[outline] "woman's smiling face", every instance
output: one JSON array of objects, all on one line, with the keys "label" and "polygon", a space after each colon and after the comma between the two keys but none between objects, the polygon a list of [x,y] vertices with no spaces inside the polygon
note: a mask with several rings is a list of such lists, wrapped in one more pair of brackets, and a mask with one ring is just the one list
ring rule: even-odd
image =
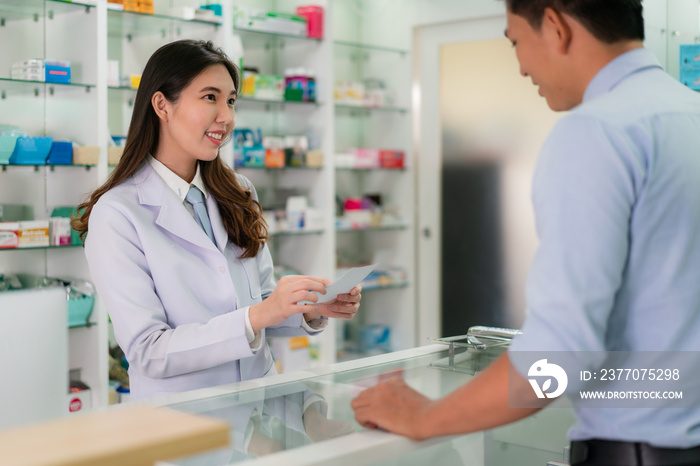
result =
[{"label": "woman's smiling face", "polygon": [[220,146],[233,130],[235,119],[234,103],[237,95],[233,80],[226,67],[222,65],[214,65],[207,68],[194,78],[190,84],[183,89],[176,102],[163,101],[167,116],[161,119],[160,135],[156,157],[168,166],[165,160],[173,162],[177,165],[188,164],[195,166],[197,160],[208,161],[214,160],[218,155]]}]

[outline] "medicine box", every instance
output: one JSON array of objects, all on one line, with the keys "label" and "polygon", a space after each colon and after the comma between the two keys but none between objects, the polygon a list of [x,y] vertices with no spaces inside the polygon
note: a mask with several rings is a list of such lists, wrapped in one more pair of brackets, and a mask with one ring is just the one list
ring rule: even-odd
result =
[{"label": "medicine box", "polygon": [[72,164],[73,152],[73,146],[71,142],[58,141],[54,141],[52,144],[47,163],[50,165],[68,165]]},{"label": "medicine box", "polygon": [[[59,207],[55,207],[51,213],[51,217],[62,217],[70,219],[78,214],[76,207],[68,206],[61,206]],[[78,232],[72,229],[71,230],[71,235],[70,244],[77,245],[83,244]]]},{"label": "medicine box", "polygon": [[305,163],[307,167],[318,168],[322,167],[323,163],[323,152],[319,150],[311,150],[306,153],[305,158]]},{"label": "medicine box", "polygon": [[360,327],[360,350],[367,353],[378,352],[388,352],[391,350],[390,341],[390,326],[376,324],[374,325],[366,325]]},{"label": "medicine box", "polygon": [[75,146],[73,149],[73,165],[97,165],[98,161],[99,161],[100,149],[98,146]]},{"label": "medicine box", "polygon": [[19,137],[9,161],[10,164],[31,165],[45,165],[50,152],[53,141],[52,137]]},{"label": "medicine box", "polygon": [[49,224],[48,219],[41,220],[23,221],[19,222],[18,239],[18,248],[43,247],[49,246]]},{"label": "medicine box", "polygon": [[50,246],[62,246],[71,244],[71,221],[69,218],[59,217],[53,217],[49,219]]},{"label": "medicine box", "polygon": [[404,168],[404,161],[405,159],[403,151],[397,150],[379,150],[379,160],[381,168]]},{"label": "medicine box", "polygon": [[9,134],[4,134],[0,135],[0,165],[4,165],[9,164],[10,158],[15,148],[17,139],[22,136],[18,133],[11,133]]},{"label": "medicine box", "polygon": [[267,19],[266,23],[267,29],[270,32],[300,36],[307,36],[307,19],[301,16],[284,13],[270,12],[267,15]]},{"label": "medicine box", "polygon": [[284,149],[280,148],[266,148],[265,167],[270,168],[283,168],[285,165],[285,154]]},{"label": "medicine box", "polygon": [[263,31],[267,31],[267,16],[265,10],[257,8],[239,6],[235,8],[234,17],[234,26],[237,28],[249,29]]},{"label": "medicine box", "polygon": [[207,5],[202,5],[198,8],[203,9],[211,10],[215,16],[222,17],[222,13],[223,13],[222,9],[222,5],[218,4],[211,4]]},{"label": "medicine box", "polygon": [[700,67],[696,68],[680,68],[680,82],[686,86],[693,90],[700,90]]},{"label": "medicine box", "polygon": [[695,67],[700,68],[700,44],[681,44],[680,47],[680,68],[689,67]]},{"label": "medicine box", "polygon": [[92,312],[94,304],[94,296],[84,295],[78,298],[71,296],[68,300],[68,327],[78,327],[85,326],[88,322],[88,320]]},{"label": "medicine box", "polygon": [[70,61],[60,60],[44,60],[45,76],[45,81],[52,83],[71,84],[71,66]]},{"label": "medicine box", "polygon": [[4,249],[17,248],[18,246],[19,222],[0,222],[0,249]]},{"label": "medicine box", "polygon": [[307,37],[321,39],[323,38],[323,7],[312,5],[310,6],[300,6],[296,8],[296,14],[307,19]]},{"label": "medicine box", "polygon": [[266,159],[266,150],[261,146],[254,147],[243,147],[243,157],[242,166],[252,168],[261,168],[265,167]]},{"label": "medicine box", "polygon": [[354,167],[364,169],[379,168],[379,150],[370,148],[356,148],[349,151],[354,154],[355,160]]},{"label": "medicine box", "polygon": [[117,165],[123,153],[124,149],[124,147],[109,147],[108,150],[108,165]]},{"label": "medicine box", "polygon": [[70,392],[67,396],[68,405],[68,409],[69,413],[85,412],[90,410],[91,406],[92,394],[91,389],[87,388],[79,391],[74,392]]}]

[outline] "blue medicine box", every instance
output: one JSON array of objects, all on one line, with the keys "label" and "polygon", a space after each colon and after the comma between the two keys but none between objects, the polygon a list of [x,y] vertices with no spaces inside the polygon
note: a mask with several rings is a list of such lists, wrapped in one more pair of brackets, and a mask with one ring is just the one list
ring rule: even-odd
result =
[{"label": "blue medicine box", "polygon": [[45,70],[45,81],[48,83],[52,83],[71,84],[71,68],[70,61],[60,60],[45,60],[44,64]]},{"label": "blue medicine box", "polygon": [[73,146],[71,142],[55,141],[52,144],[50,152],[48,158],[47,164],[52,165],[68,165],[72,164]]},{"label": "blue medicine box", "polygon": [[69,297],[68,302],[68,323],[69,327],[78,327],[87,325],[93,309],[94,303],[94,296],[83,295],[79,297]]},{"label": "blue medicine box", "polygon": [[700,67],[696,68],[680,68],[680,82],[689,88],[696,91],[700,90]]},{"label": "blue medicine box", "polygon": [[221,17],[222,15],[222,5],[218,4],[212,4],[208,5],[203,5],[199,7],[202,9],[208,9],[214,11],[215,16],[217,16]]},{"label": "blue medicine box", "polygon": [[252,168],[261,168],[265,167],[265,149],[262,144],[262,136],[260,128],[253,129],[245,128],[235,129],[233,138],[234,144],[234,167],[242,166]]},{"label": "blue medicine box", "polygon": [[13,134],[2,134],[0,137],[0,165],[5,165],[10,163],[10,159],[16,145],[16,141],[20,136]]},{"label": "blue medicine box", "polygon": [[700,44],[681,44],[680,47],[680,67],[685,68],[689,67],[700,68]]},{"label": "blue medicine box", "polygon": [[9,161],[10,164],[27,165],[45,165],[51,149],[53,137],[19,137]]}]

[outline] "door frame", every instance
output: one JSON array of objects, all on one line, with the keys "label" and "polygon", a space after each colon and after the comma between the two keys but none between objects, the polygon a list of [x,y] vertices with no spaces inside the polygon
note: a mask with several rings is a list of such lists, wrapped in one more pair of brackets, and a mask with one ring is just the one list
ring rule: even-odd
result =
[{"label": "door frame", "polygon": [[430,344],[428,338],[441,337],[441,291],[442,277],[441,244],[442,230],[441,204],[442,134],[440,99],[440,47],[447,44],[503,38],[507,17],[503,14],[454,22],[414,27],[413,48],[414,52],[412,98],[413,149],[415,164],[417,257],[416,278],[416,324],[416,340],[419,345]]}]

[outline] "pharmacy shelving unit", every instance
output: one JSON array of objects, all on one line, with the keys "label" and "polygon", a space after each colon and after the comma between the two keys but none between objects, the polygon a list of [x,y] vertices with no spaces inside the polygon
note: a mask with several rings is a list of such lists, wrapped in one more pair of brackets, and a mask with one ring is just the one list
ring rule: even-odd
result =
[{"label": "pharmacy shelving unit", "polygon": [[[106,113],[101,103],[105,93],[104,77],[95,65],[104,59],[98,32],[105,13],[105,6],[86,5],[79,2],[69,3],[54,1],[14,1],[0,0],[0,42],[3,46],[0,55],[0,124],[20,127],[31,136],[50,136],[57,140],[70,140],[83,145],[103,145],[106,128]],[[56,206],[75,206],[101,182],[99,167],[69,166],[29,166],[7,165],[0,172],[0,203],[31,205],[35,218],[47,218]],[[54,331],[69,333],[68,364],[72,378],[79,378],[92,388],[93,406],[105,404],[107,399],[107,323],[102,304],[98,298],[90,320],[83,325]],[[90,279],[82,247],[61,247],[0,250],[0,273],[26,273],[65,278]],[[10,80],[10,65],[30,58],[40,58],[70,60],[73,64],[71,85]],[[66,354],[61,348],[56,348],[56,355]]]},{"label": "pharmacy shelving unit", "polygon": [[[308,135],[312,147],[320,149],[324,156],[321,168],[238,169],[253,181],[263,201],[276,188],[295,188],[308,195],[310,205],[324,212],[322,227],[310,231],[273,233],[269,243],[276,262],[310,275],[333,277],[340,261],[370,261],[378,250],[388,251],[387,260],[406,269],[408,281],[366,291],[356,325],[376,323],[390,325],[394,350],[415,345],[413,241],[413,190],[410,147],[410,47],[384,46],[364,29],[355,11],[360,3],[341,0],[312,1],[324,8],[324,39],[313,39],[235,28],[232,11],[239,6],[293,14],[296,7],[311,2],[301,0],[222,0],[223,15],[219,23],[172,17],[172,7],[200,5],[198,0],[154,0],[155,15],[111,10],[105,0],[66,2],[55,0],[0,0],[0,124],[18,126],[33,136],[47,136],[101,148],[97,166],[8,166],[0,169],[0,203],[32,205],[36,218],[47,217],[55,206],[75,206],[108,178],[107,137],[126,135],[136,92],[128,83],[108,83],[109,60],[118,60],[121,75],[140,74],[150,54],[166,42],[187,38],[211,40],[234,57],[237,34],[241,38],[245,66],[256,66],[261,73],[283,75],[286,68],[302,67],[315,71],[318,101],[306,103],[241,96],[236,103],[236,127],[261,128],[264,135]],[[69,332],[68,367],[93,389],[93,407],[105,406],[108,401],[107,353],[110,339],[108,316],[99,294],[90,321],[79,328],[55,330]],[[0,251],[0,273],[22,272],[91,280],[82,247],[56,247]],[[402,218],[400,227],[336,232],[336,195],[358,195],[367,192],[381,192],[387,203],[395,205]],[[381,77],[395,93],[395,102],[380,108],[361,108],[334,103],[334,81],[356,77]],[[335,152],[362,146],[404,149],[409,167],[403,170],[335,170]],[[65,85],[11,80],[10,65],[28,58],[71,60],[73,84]],[[318,347],[320,365],[337,361],[337,348],[345,347],[343,327],[332,321],[330,329],[312,340]],[[231,144],[222,151],[223,158],[233,160]]]},{"label": "pharmacy shelving unit", "polygon": [[[327,38],[319,39],[256,31],[234,25],[233,33],[239,37],[243,47],[243,66],[257,68],[261,74],[283,76],[286,69],[302,67],[313,71],[316,76],[316,102],[304,102],[274,101],[245,96],[239,97],[236,106],[236,128],[261,128],[263,136],[308,136],[310,149],[319,149],[324,155],[322,167],[290,167],[274,169],[237,168],[238,172],[248,177],[255,185],[263,205],[275,204],[275,189],[295,190],[308,198],[310,207],[323,211],[323,226],[309,231],[279,231],[272,234],[269,243],[275,264],[287,267],[306,275],[332,277],[335,269],[334,257],[335,239],[333,232],[335,208],[332,159],[333,147],[333,117],[331,77],[332,43]],[[249,8],[293,14],[296,7],[309,2],[288,0],[233,0],[233,8]],[[319,348],[317,363],[324,364],[335,362],[335,340],[333,330],[329,330],[311,339],[311,344]],[[328,11],[331,7],[330,1],[315,2]]]},{"label": "pharmacy shelving unit", "polygon": [[339,360],[363,356],[364,346],[359,342],[361,326],[379,324],[390,328],[390,350],[400,350],[415,346],[416,324],[414,270],[415,228],[414,181],[412,168],[411,137],[410,88],[412,63],[409,43],[396,43],[397,38],[406,37],[401,29],[408,26],[392,18],[377,22],[382,25],[382,30],[374,30],[367,16],[371,14],[363,1],[336,0],[333,4],[333,66],[334,82],[361,82],[368,79],[382,81],[387,91],[384,102],[375,102],[370,106],[340,97],[334,104],[334,125],[335,153],[343,153],[352,148],[366,148],[402,150],[406,157],[404,169],[356,169],[337,167],[335,171],[335,191],[340,198],[361,196],[367,194],[380,194],[385,211],[393,214],[393,222],[375,227],[359,229],[336,228],[337,261],[339,266],[376,262],[382,267],[398,267],[406,272],[407,280],[385,286],[369,286],[363,296],[363,303],[356,319],[345,324],[343,332],[344,347],[339,348]]}]

